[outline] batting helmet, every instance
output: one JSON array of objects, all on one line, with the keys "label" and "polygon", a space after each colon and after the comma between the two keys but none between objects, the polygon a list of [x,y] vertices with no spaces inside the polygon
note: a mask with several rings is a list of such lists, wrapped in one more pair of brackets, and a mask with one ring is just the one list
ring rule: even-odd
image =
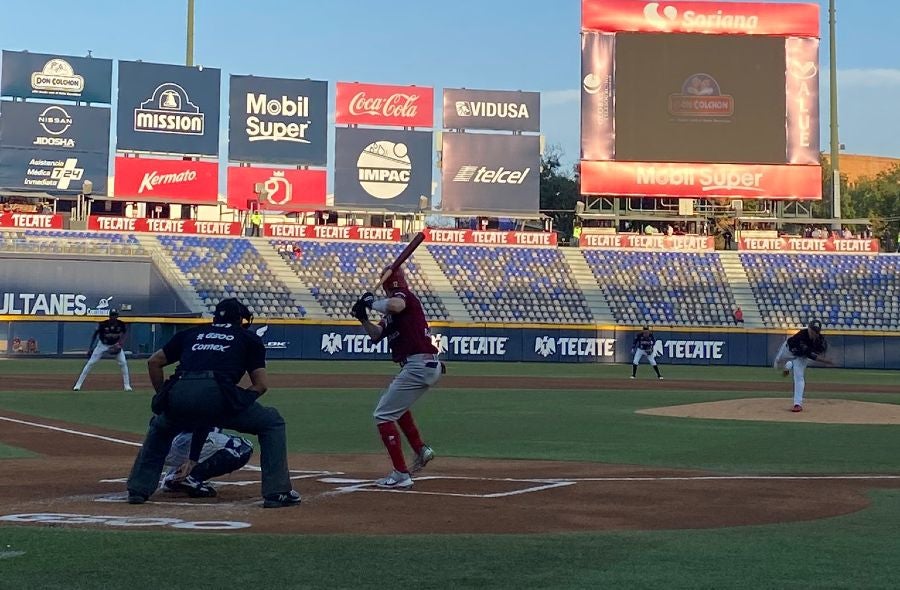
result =
[{"label": "batting helmet", "polygon": [[[408,284],[402,267],[395,268],[384,282],[384,287],[386,291],[391,292],[403,289],[408,289]],[[391,267],[387,267],[383,270],[386,271]]]},{"label": "batting helmet", "polygon": [[221,301],[216,305],[214,316],[216,321],[242,325],[246,319],[246,325],[250,325],[254,317],[247,306],[235,298],[229,298]]}]

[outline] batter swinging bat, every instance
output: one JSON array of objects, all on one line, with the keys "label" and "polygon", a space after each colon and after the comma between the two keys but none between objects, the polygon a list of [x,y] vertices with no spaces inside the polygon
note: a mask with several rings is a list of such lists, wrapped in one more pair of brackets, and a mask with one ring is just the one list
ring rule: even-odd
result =
[{"label": "batter swinging bat", "polygon": [[398,256],[385,270],[381,275],[378,281],[371,290],[374,293],[380,288],[394,270],[400,267],[413,253],[424,240],[426,235],[422,232],[418,232],[404,249]]}]

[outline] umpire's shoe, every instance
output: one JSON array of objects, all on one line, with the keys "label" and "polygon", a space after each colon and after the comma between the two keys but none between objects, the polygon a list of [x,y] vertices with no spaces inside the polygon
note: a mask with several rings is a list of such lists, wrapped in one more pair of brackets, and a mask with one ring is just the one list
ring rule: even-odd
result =
[{"label": "umpire's shoe", "polygon": [[137,505],[146,503],[148,497],[142,494],[135,492],[129,490],[127,499],[127,503]]},{"label": "umpire's shoe", "polygon": [[264,497],[263,508],[277,508],[298,505],[301,503],[301,495],[293,489],[290,492],[270,495]]}]

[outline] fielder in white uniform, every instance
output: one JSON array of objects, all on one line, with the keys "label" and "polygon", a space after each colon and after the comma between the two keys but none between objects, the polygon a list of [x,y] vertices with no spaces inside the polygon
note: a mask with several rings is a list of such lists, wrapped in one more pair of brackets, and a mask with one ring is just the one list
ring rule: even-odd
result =
[{"label": "fielder in white uniform", "polygon": [[792,412],[801,412],[803,408],[803,402],[805,390],[805,370],[810,363],[815,362],[832,365],[831,361],[821,355],[827,351],[827,343],[821,332],[821,322],[814,320],[809,323],[807,328],[799,331],[784,342],[779,349],[773,364],[774,368],[782,370],[784,377],[793,374],[794,390]]},{"label": "fielder in white uniform", "polygon": [[[115,309],[109,311],[109,319],[100,322],[92,337],[91,342],[88,348],[93,350],[89,358],[73,388],[73,391],[79,391],[92,368],[106,353],[116,354],[116,360],[120,368],[123,379],[123,387],[125,391],[132,391],[128,367],[123,347],[127,333],[127,325],[118,318],[118,313]],[[98,341],[96,347],[93,346],[96,339]]]},{"label": "fielder in white uniform", "polygon": [[650,330],[649,326],[644,326],[642,331],[636,335],[631,350],[634,355],[632,365],[632,372],[631,379],[635,379],[638,366],[642,358],[646,357],[649,363],[653,368],[659,380],[663,379],[656,361],[656,354],[654,350],[654,346],[656,341],[654,335]]}]

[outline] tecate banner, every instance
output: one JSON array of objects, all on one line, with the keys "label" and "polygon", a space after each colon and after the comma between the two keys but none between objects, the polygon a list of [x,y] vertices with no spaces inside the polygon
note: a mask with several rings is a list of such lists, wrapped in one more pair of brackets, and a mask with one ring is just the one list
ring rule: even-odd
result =
[{"label": "tecate banner", "polygon": [[327,164],[328,85],[323,81],[264,78],[249,76],[231,76],[230,83],[229,140],[228,158],[232,161],[323,166]]},{"label": "tecate banner", "polygon": [[187,219],[137,218],[109,216],[90,216],[88,220],[88,230],[100,231],[155,233],[236,236],[241,235],[241,224],[237,222],[203,221]]},{"label": "tecate banner", "polygon": [[119,61],[118,113],[117,118],[117,150],[213,156],[218,154],[220,98],[220,69],[200,68],[140,62]]},{"label": "tecate banner", "polygon": [[819,37],[819,8],[817,4],[688,1],[648,2],[644,0],[582,0],[582,29],[606,32],[646,32],[765,35],[780,36]]},{"label": "tecate banner", "polygon": [[449,129],[478,129],[540,132],[540,93],[536,92],[453,89],[445,89],[443,93],[443,127]]},{"label": "tecate banner", "polygon": [[336,124],[343,125],[399,126],[433,128],[433,87],[399,86],[338,82],[336,89]]},{"label": "tecate banner", "polygon": [[218,164],[214,162],[172,159],[136,158],[116,157],[115,162],[114,193],[115,197],[138,198],[143,201],[164,201],[170,198],[202,204],[216,203],[218,195]]},{"label": "tecate banner", "polygon": [[0,146],[0,187],[11,189],[21,189],[45,192],[52,194],[77,194],[81,192],[85,180],[92,180],[94,194],[103,195],[107,194],[108,171],[109,159],[108,154],[97,152],[68,152],[59,150],[6,148]]},{"label": "tecate banner", "polygon": [[[326,208],[326,170],[308,170],[229,166],[227,174],[228,207],[244,210],[249,208],[248,203],[258,204],[261,209],[280,211],[312,211]],[[257,184],[261,184],[265,190],[265,195],[261,200],[255,190]]]},{"label": "tecate banner", "polygon": [[92,152],[109,154],[110,109],[105,107],[92,107],[63,104],[55,104],[3,101],[0,105],[0,143],[4,148],[12,147],[69,152]]},{"label": "tecate banner", "polygon": [[363,207],[393,211],[418,211],[420,196],[432,197],[432,133],[428,131],[411,131],[350,128],[337,128],[336,132],[335,149],[335,206],[355,205]]},{"label": "tecate banner", "polygon": [[711,164],[581,161],[581,194],[627,196],[688,198],[709,197],[723,197],[743,199],[792,199],[805,200],[822,199],[821,170],[819,166],[739,164]]},{"label": "tecate banner", "polygon": [[443,133],[442,180],[442,210],[448,212],[535,212],[539,210],[540,142],[539,136],[494,135],[482,134]]},{"label": "tecate banner", "polygon": [[2,54],[2,74],[0,74],[0,94],[7,96],[86,102],[111,103],[112,60],[103,59],[8,51],[4,50]]}]

